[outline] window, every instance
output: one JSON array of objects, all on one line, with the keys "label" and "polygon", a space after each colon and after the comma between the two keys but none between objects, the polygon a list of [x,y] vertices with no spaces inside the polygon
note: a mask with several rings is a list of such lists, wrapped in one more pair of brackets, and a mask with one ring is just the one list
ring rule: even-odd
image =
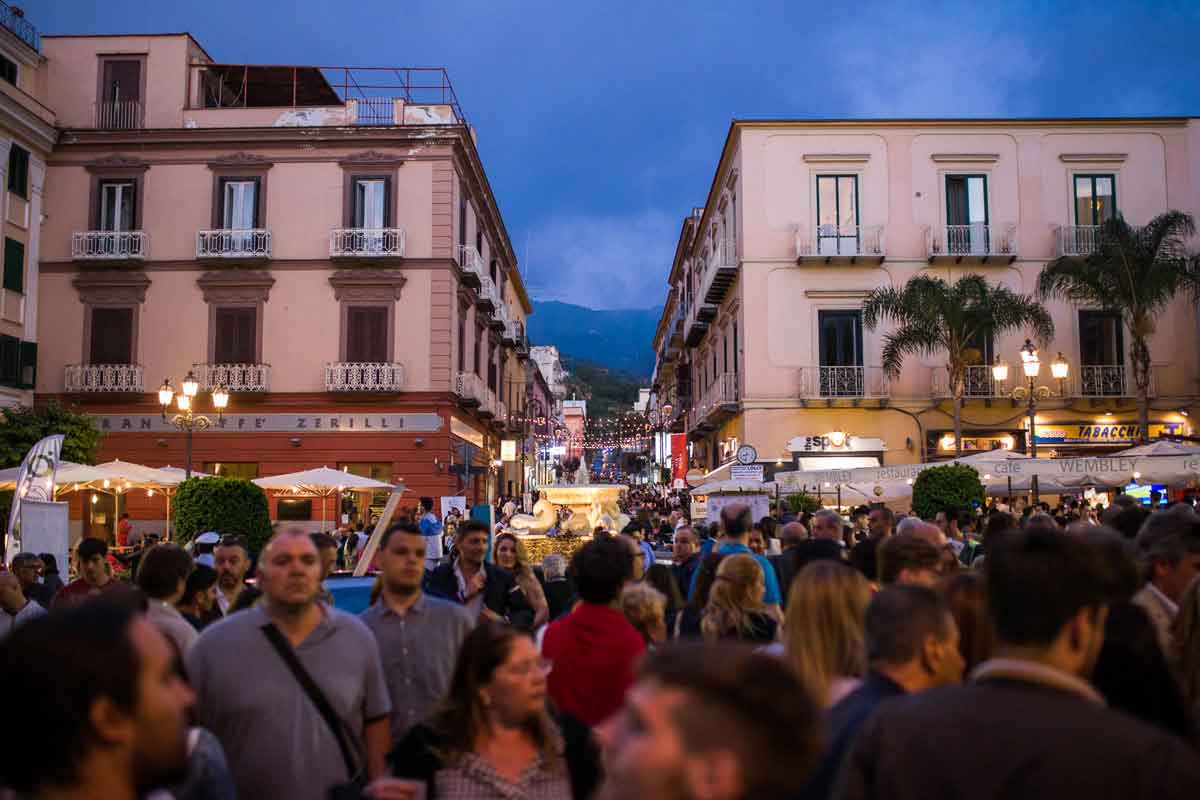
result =
[{"label": "window", "polygon": [[353,228],[375,230],[387,227],[389,215],[388,188],[389,182],[387,178],[360,178],[354,180]]},{"label": "window", "polygon": [[733,348],[733,371],[735,374],[739,373],[739,355],[738,350],[739,346],[738,335],[738,325],[735,320],[732,324]]},{"label": "window", "polygon": [[482,326],[477,326],[473,350],[473,371],[476,376],[482,376],[481,365],[481,351],[484,346],[484,330]]},{"label": "window", "polygon": [[381,306],[352,306],[346,309],[347,316],[346,337],[346,362],[383,363],[390,361],[388,343],[389,309]]},{"label": "window", "polygon": [[21,363],[20,340],[16,337],[5,335],[0,335],[0,385],[12,387],[18,386],[21,378]]},{"label": "window", "polygon": [[729,337],[726,333],[722,338],[722,368],[725,373],[730,371],[729,351],[728,349],[729,341]]},{"label": "window", "polygon": [[821,396],[862,396],[864,387],[862,335],[862,316],[859,310],[818,311],[820,368],[819,383]]},{"label": "window", "polygon": [[1099,226],[1115,216],[1115,176],[1109,175],[1075,175],[1074,180],[1074,195],[1076,219],[1076,226]]},{"label": "window", "polygon": [[312,499],[280,498],[277,502],[277,511],[276,520],[281,521],[309,521],[312,516]]},{"label": "window", "polygon": [[259,179],[229,178],[220,178],[219,183],[219,197],[220,205],[218,213],[221,228],[225,230],[249,230],[257,227],[258,215],[258,197]]},{"label": "window", "polygon": [[238,308],[216,308],[214,314],[214,329],[213,362],[220,364],[252,364],[258,362],[257,349],[257,307],[240,307]]},{"label": "window", "polygon": [[111,129],[131,129],[140,127],[142,115],[141,103],[142,81],[142,58],[107,58],[102,60],[100,93],[97,122],[99,127]]},{"label": "window", "polygon": [[459,245],[465,248],[467,241],[467,204],[465,183],[460,182],[459,191]]},{"label": "window", "polygon": [[489,338],[487,343],[488,361],[488,388],[494,392],[497,390],[497,366],[496,349],[494,344]]},{"label": "window", "polygon": [[203,471],[209,474],[223,477],[247,480],[253,480],[259,477],[258,464],[253,462],[204,462]]},{"label": "window", "polygon": [[1079,316],[1080,358],[1080,376],[1082,395],[1087,396],[1121,396],[1126,394],[1125,389],[1123,335],[1121,318],[1115,313],[1090,310],[1080,310]]},{"label": "window", "polygon": [[952,254],[982,254],[988,252],[988,228],[987,176],[983,175],[947,175],[946,180],[947,220],[947,251]]},{"label": "window", "polygon": [[466,348],[466,310],[460,307],[458,319],[458,328],[457,335],[458,339],[457,370],[460,373],[465,372]]},{"label": "window", "polygon": [[823,255],[857,255],[859,244],[858,230],[859,214],[857,195],[857,175],[818,175],[817,180],[817,226],[818,252]]},{"label": "window", "polygon": [[[344,492],[342,498],[342,512],[351,514],[353,519],[366,520],[372,515],[381,515],[391,494],[391,490],[384,489],[367,492],[353,491]],[[387,483],[392,483],[392,463],[372,463],[340,463],[338,468],[352,475],[368,478]],[[368,508],[360,508],[360,500],[364,497],[368,498]]]},{"label": "window", "polygon": [[117,308],[93,307],[91,313],[89,364],[134,364],[133,351],[134,310],[130,308]]},{"label": "window", "polygon": [[5,238],[3,282],[3,289],[23,293],[24,275],[25,247],[23,243],[10,238]]},{"label": "window", "polygon": [[136,183],[131,180],[126,181],[100,181],[100,211],[99,218],[100,230],[116,232],[135,230],[136,224]]},{"label": "window", "polygon": [[964,395],[969,396],[978,396],[989,397],[994,395],[994,380],[991,367],[994,360],[993,341],[991,337],[977,332],[967,343],[966,361],[968,368],[965,373],[964,380]]},{"label": "window", "polygon": [[8,190],[13,193],[23,198],[28,198],[28,190],[29,152],[13,143],[10,148],[8,171]]},{"label": "window", "polygon": [[0,55],[0,78],[15,86],[18,84],[18,67],[16,63],[1,54]]}]

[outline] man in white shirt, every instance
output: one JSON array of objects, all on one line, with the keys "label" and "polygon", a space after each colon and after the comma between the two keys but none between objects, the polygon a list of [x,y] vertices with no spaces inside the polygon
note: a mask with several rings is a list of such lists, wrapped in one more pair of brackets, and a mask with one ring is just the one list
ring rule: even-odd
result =
[{"label": "man in white shirt", "polygon": [[217,602],[222,615],[227,615],[245,586],[244,578],[250,566],[248,546],[244,538],[240,536],[225,536],[214,549],[214,567],[218,574],[218,587]]},{"label": "man in white shirt", "polygon": [[26,597],[21,590],[20,580],[11,572],[0,572],[0,639],[5,638],[19,626],[30,620],[47,613],[44,607]]},{"label": "man in white shirt", "polygon": [[1147,572],[1147,583],[1133,598],[1133,602],[1141,607],[1154,623],[1164,652],[1171,652],[1171,624],[1178,611],[1178,603],[1191,580],[1200,574],[1200,519],[1188,505],[1179,504],[1168,510],[1155,512],[1147,518],[1138,534],[1137,545]]},{"label": "man in white shirt", "polygon": [[421,517],[419,523],[420,532],[425,537],[426,551],[425,571],[432,571],[440,564],[443,555],[442,524],[438,517],[433,511],[433,501],[431,497],[420,497],[420,505]]}]

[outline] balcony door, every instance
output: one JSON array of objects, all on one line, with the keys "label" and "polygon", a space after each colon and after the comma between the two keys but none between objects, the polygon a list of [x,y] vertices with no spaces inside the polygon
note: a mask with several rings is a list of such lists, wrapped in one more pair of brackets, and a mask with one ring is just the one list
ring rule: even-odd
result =
[{"label": "balcony door", "polygon": [[817,235],[818,253],[822,255],[856,255],[859,251],[859,211],[857,193],[857,175],[818,175],[817,179]]},{"label": "balcony door", "polygon": [[241,307],[239,308],[217,308],[214,313],[214,324],[213,361],[218,364],[257,364],[257,309],[253,307]]},{"label": "balcony door", "polygon": [[993,341],[991,337],[978,333],[967,342],[966,355],[967,368],[964,377],[964,397],[994,397],[994,380],[991,368],[994,358]]},{"label": "balcony door", "polygon": [[102,60],[102,80],[98,123],[100,128],[115,129],[132,129],[140,126],[141,116],[142,60],[138,58],[110,58]]},{"label": "balcony door", "polygon": [[864,385],[862,326],[862,312],[858,310],[823,310],[818,312],[820,369],[819,382],[821,396],[830,397],[848,396],[855,397],[863,395]]},{"label": "balcony door", "polygon": [[346,329],[346,361],[357,363],[385,363],[390,361],[388,349],[388,309],[380,306],[355,306],[347,308]]},{"label": "balcony door", "polygon": [[1079,313],[1080,362],[1081,389],[1084,396],[1122,396],[1126,394],[1126,379],[1124,365],[1123,334],[1121,318],[1115,313],[1082,309]]},{"label": "balcony door", "polygon": [[946,180],[947,218],[946,248],[949,254],[986,254],[988,250],[988,222],[987,175],[947,175]]},{"label": "balcony door", "polygon": [[253,179],[221,179],[221,226],[229,239],[230,251],[241,253],[253,252],[255,235],[252,231],[257,227],[258,205],[258,181]]},{"label": "balcony door", "polygon": [[134,363],[133,351],[134,313],[133,308],[116,308],[92,307],[91,314],[89,364],[115,364],[122,365]]},{"label": "balcony door", "polygon": [[[107,232],[126,232],[136,229],[136,182],[131,181],[105,181],[100,183],[100,204],[99,229]],[[115,239],[120,237],[110,237]]]},{"label": "balcony door", "polygon": [[1103,175],[1074,175],[1074,201],[1076,217],[1076,225],[1081,227],[1100,226],[1115,216],[1116,209],[1115,200],[1115,177],[1111,174]]},{"label": "balcony door", "polygon": [[355,233],[354,249],[369,252],[383,252],[385,243],[383,229],[387,227],[388,209],[388,181],[384,178],[359,178],[354,180],[354,194],[353,227],[358,229]]}]

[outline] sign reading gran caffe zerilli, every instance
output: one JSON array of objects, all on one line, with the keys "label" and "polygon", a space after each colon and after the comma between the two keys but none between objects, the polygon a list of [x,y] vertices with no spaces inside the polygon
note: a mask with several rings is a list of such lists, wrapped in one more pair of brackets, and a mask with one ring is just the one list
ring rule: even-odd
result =
[{"label": "sign reading gran caffe zerilli", "polygon": [[[350,433],[432,433],[441,430],[443,422],[439,415],[431,413],[407,414],[225,414],[219,421],[212,417],[214,425],[205,432]],[[176,428],[158,414],[148,415],[97,414],[92,416],[102,433],[168,433],[177,432]]]}]

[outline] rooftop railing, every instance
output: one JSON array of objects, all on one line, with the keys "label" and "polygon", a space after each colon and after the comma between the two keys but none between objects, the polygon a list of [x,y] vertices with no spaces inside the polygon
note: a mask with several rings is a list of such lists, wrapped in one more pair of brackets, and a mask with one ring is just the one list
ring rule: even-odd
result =
[{"label": "rooftop railing", "polygon": [[31,48],[40,53],[41,44],[40,33],[24,16],[24,10],[0,1],[0,26],[2,26]]}]

